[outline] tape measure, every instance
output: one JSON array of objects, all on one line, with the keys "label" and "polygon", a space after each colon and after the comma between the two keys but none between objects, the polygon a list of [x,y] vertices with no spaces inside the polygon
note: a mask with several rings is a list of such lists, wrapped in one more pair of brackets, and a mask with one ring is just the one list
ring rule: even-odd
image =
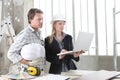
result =
[{"label": "tape measure", "polygon": [[27,70],[28,74],[34,76],[40,76],[43,70],[44,69],[40,69],[39,67],[28,67]]}]

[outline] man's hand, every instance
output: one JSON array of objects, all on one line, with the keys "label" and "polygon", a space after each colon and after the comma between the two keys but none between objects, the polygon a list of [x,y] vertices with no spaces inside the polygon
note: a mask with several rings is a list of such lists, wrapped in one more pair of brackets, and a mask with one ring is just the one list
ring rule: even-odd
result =
[{"label": "man's hand", "polygon": [[29,60],[22,59],[21,61],[20,59],[20,63],[27,65],[28,65]]},{"label": "man's hand", "polygon": [[42,59],[38,58],[29,62],[28,63],[29,66],[34,66],[35,67],[39,65],[41,60]]}]

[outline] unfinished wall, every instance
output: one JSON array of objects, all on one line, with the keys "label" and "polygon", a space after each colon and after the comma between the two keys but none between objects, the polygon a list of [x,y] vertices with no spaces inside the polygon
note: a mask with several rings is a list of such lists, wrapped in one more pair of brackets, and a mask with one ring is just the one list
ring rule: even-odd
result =
[{"label": "unfinished wall", "polygon": [[[93,56],[81,56],[81,60],[78,62],[76,64],[78,68],[78,69],[87,70],[101,70],[103,69],[108,70],[112,70],[110,71],[114,70],[114,67],[113,56],[97,56],[99,57]],[[120,58],[119,56],[117,62],[118,66],[117,64],[118,71],[120,71],[120,62],[119,64],[120,60]]]},{"label": "unfinished wall", "polygon": [[[11,21],[16,34],[16,35],[26,26],[23,26],[28,24],[27,21],[27,17],[26,19],[27,13],[27,11],[32,7],[33,7],[34,0],[2,0],[2,5],[3,3],[2,8],[2,12],[1,21],[5,20],[9,15],[11,17]],[[9,46],[8,46],[6,41],[6,37],[4,37],[1,42],[0,45],[0,74],[4,74],[8,72],[8,69],[10,61],[8,60],[7,56],[7,52],[9,48]]]},{"label": "unfinished wall", "polygon": [[98,62],[98,57],[92,56],[80,56],[80,60],[81,61],[77,62],[76,63],[78,69],[89,70],[97,70],[98,68],[98,64],[99,60]]}]

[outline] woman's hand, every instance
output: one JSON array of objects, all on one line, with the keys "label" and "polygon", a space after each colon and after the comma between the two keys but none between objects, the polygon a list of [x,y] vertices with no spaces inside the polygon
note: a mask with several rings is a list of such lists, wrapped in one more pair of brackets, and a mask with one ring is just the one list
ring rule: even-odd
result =
[{"label": "woman's hand", "polygon": [[85,51],[81,50],[82,51],[74,52],[73,55],[75,58],[78,57],[80,56],[78,55],[85,53]]},{"label": "woman's hand", "polygon": [[[61,55],[60,54],[59,59],[63,59],[65,57],[64,53],[63,55]],[[60,53],[63,53],[68,51],[64,49],[62,49]]]}]

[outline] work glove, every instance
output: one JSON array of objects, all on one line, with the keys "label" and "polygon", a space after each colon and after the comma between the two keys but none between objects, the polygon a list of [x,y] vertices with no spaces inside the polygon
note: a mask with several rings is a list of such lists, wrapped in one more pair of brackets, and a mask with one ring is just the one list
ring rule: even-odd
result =
[{"label": "work glove", "polygon": [[39,65],[40,65],[40,63],[41,59],[39,58],[36,59],[29,62],[28,63],[29,66],[34,66],[35,67]]}]

